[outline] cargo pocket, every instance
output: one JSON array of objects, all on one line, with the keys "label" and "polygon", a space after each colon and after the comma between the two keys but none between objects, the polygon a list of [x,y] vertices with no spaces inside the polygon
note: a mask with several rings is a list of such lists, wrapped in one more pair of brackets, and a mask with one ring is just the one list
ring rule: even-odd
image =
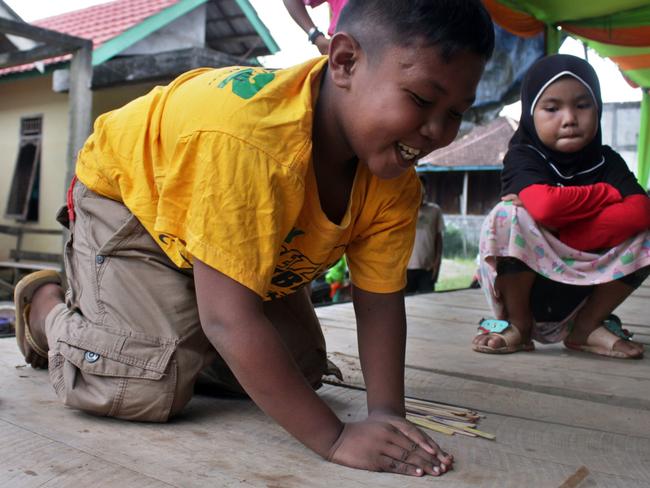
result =
[{"label": "cargo pocket", "polygon": [[59,337],[55,354],[62,356],[62,378],[53,380],[57,393],[66,405],[99,415],[135,420],[160,422],[168,419],[173,401],[177,380],[176,363],[172,358],[177,346],[177,340],[151,337],[117,329],[97,326],[77,329],[74,335]]},{"label": "cargo pocket", "polygon": [[95,304],[98,316],[96,323],[103,324],[108,321],[110,326],[115,326],[121,318],[116,317],[106,318],[107,309],[110,309],[110,304],[105,303],[105,300],[111,300],[119,303],[120,299],[127,298],[120,294],[122,287],[123,273],[128,265],[122,262],[120,258],[127,257],[129,250],[130,243],[141,236],[145,231],[136,217],[124,210],[128,216],[110,236],[96,248],[91,250],[91,267]]},{"label": "cargo pocket", "polygon": [[100,245],[96,252],[95,262],[98,264],[103,264],[107,258],[118,254],[120,249],[126,247],[131,240],[138,236],[139,232],[144,231],[139,221],[135,215],[129,214],[128,218],[124,221],[116,231],[109,237],[107,241]]}]

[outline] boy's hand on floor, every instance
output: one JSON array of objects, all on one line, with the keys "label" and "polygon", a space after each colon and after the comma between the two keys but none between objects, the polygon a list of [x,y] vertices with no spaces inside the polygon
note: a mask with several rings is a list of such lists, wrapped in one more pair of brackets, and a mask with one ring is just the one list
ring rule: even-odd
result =
[{"label": "boy's hand on floor", "polygon": [[452,468],[453,457],[445,452],[428,436],[402,417],[396,415],[381,413],[373,413],[364,421],[345,424],[344,429],[328,454],[328,460],[346,466],[373,471],[380,471],[417,476],[427,474],[438,476]]}]

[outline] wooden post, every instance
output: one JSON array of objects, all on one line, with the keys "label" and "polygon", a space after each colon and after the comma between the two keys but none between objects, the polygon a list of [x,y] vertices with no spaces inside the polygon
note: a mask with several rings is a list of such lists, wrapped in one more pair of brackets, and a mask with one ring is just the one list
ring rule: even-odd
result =
[{"label": "wooden post", "polygon": [[92,44],[89,40],[86,45],[74,52],[70,67],[69,112],[69,133],[67,151],[67,161],[65,179],[65,185],[66,189],[74,174],[77,155],[91,131],[92,117],[92,93],[91,89],[92,75]]},{"label": "wooden post", "polygon": [[[92,42],[88,41],[84,46],[74,52],[70,66],[69,111],[69,128],[63,201],[66,201],[66,195],[68,187],[75,173],[77,155],[91,131],[92,117],[92,93],[91,89],[92,77]],[[62,252],[64,252],[66,243],[70,234],[64,229],[62,245]]]},{"label": "wooden post", "polygon": [[461,196],[461,200],[460,204],[461,208],[461,215],[467,215],[468,199],[468,186],[469,172],[465,171],[463,178],[463,188]]},{"label": "wooden post", "polygon": [[545,30],[545,50],[547,55],[557,54],[559,50],[562,43],[562,32],[554,25],[547,24]]},{"label": "wooden post", "polygon": [[461,197],[461,214],[464,218],[463,219],[463,230],[461,233],[462,238],[463,256],[467,258],[467,220],[465,217],[467,216],[468,200],[468,188],[469,172],[465,170],[463,177],[463,189]]}]

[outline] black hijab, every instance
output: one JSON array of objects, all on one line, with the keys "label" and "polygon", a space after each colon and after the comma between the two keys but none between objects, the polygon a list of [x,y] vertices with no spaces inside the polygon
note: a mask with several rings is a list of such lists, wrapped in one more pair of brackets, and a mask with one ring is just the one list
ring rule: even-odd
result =
[{"label": "black hijab", "polygon": [[[532,66],[523,80],[521,94],[522,112],[519,126],[510,141],[508,151],[504,159],[504,168],[501,175],[502,185],[501,196],[513,193],[517,194],[523,189],[534,184],[543,184],[555,186],[579,186],[605,182],[617,188],[623,197],[637,193],[645,193],[619,154],[608,146],[603,146],[600,122],[602,111],[602,102],[598,78],[593,68],[584,60],[574,56],[558,54],[542,58]],[[574,153],[565,153],[552,150],[542,143],[536,132],[533,119],[533,111],[544,90],[555,81],[566,76],[571,76],[585,85],[592,96],[598,110],[598,130],[593,140],[580,150]]]}]

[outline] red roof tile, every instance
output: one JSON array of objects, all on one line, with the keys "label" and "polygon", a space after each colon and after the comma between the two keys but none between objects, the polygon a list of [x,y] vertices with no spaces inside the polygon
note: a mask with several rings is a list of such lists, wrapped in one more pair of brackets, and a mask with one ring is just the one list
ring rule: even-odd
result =
[{"label": "red roof tile", "polygon": [[516,128],[517,123],[505,117],[499,117],[484,126],[478,126],[470,132],[445,148],[437,150],[421,159],[417,164],[422,165],[427,164],[444,167],[467,166],[500,166],[508,148],[508,144]]},{"label": "red roof tile", "polygon": [[[180,0],[116,0],[109,2],[35,21],[31,24],[66,34],[93,40],[94,50],[107,41],[113,39],[132,27],[142,22],[149,17],[172,5],[176,4]],[[29,71],[35,68],[35,63],[0,69],[0,76],[11,73]],[[45,64],[51,64],[69,59],[70,55],[45,60]]]}]

